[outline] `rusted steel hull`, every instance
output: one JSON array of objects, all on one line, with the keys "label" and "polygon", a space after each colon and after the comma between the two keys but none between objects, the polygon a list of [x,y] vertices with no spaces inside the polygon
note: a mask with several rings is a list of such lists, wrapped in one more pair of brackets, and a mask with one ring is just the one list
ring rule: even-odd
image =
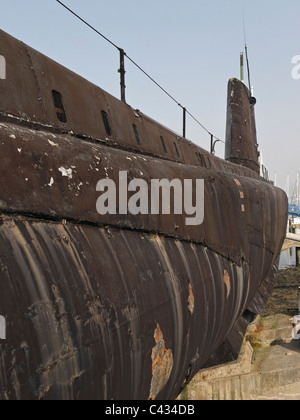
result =
[{"label": "rusted steel hull", "polygon": [[[0,107],[0,315],[6,319],[6,339],[0,342],[0,399],[174,399],[200,368],[237,359],[249,321],[262,311],[272,291],[278,258],[285,235],[287,216],[287,199],[283,192],[261,179],[255,171],[255,140],[250,129],[243,132],[246,147],[253,150],[248,167],[245,155],[237,156],[232,153],[239,130],[238,119],[230,118],[242,109],[244,119],[253,114],[246,92],[241,90],[238,82],[231,82],[230,91],[242,104],[236,111],[229,99],[230,127],[227,132],[228,158],[243,159],[242,166],[217,159],[87,82],[0,31],[0,54],[7,54],[8,78],[1,86]],[[118,184],[119,171],[126,171],[129,180],[140,177],[149,183],[153,179],[203,179],[205,183],[205,222],[199,226],[186,226],[185,215],[99,215],[96,210],[97,192],[96,187],[98,180],[109,178]],[[24,70],[14,67],[13,57],[17,57]],[[63,101],[56,95],[53,102],[52,91],[62,94]]]},{"label": "rusted steel hull", "polygon": [[[8,331],[7,344],[1,344],[1,394],[3,398],[31,399],[35,398],[68,399],[146,399],[153,398],[174,399],[185,384],[211,356],[212,351],[217,349],[232,330],[236,321],[244,311],[249,292],[249,267],[245,264],[240,267],[202,246],[149,234],[68,224],[62,224],[6,217],[0,230],[1,260],[8,263],[2,267],[1,280],[2,285],[1,310],[8,318]],[[159,327],[162,336],[157,339],[156,332]],[[153,352],[161,352],[156,361]]]}]

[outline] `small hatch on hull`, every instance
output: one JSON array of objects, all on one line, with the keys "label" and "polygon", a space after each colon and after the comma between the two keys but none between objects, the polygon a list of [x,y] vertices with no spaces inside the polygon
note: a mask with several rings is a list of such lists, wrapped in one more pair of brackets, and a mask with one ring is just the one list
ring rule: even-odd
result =
[{"label": "small hatch on hull", "polygon": [[52,92],[55,108],[58,120],[63,123],[67,123],[67,119],[63,103],[62,95],[58,92],[54,90]]},{"label": "small hatch on hull", "polygon": [[176,142],[174,142],[174,147],[177,155],[180,159],[180,154],[178,146]]},{"label": "small hatch on hull", "polygon": [[111,127],[110,126],[108,114],[104,111],[101,111],[102,117],[106,132],[107,136],[111,137],[110,136],[112,135]]},{"label": "small hatch on hull", "polygon": [[161,140],[162,147],[165,153],[168,153],[164,139],[161,135],[160,137],[160,141]]},{"label": "small hatch on hull", "polygon": [[141,139],[138,132],[137,126],[134,124],[133,125],[133,129],[135,134],[136,140],[138,145],[141,145],[142,143]]}]

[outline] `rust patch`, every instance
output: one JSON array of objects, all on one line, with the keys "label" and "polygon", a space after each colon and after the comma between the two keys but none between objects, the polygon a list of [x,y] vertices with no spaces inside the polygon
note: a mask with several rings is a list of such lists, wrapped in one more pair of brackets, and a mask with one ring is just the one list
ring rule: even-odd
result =
[{"label": "rust patch", "polygon": [[194,314],[194,304],[195,300],[193,290],[191,284],[189,284],[189,293],[188,304],[188,308],[192,315]]},{"label": "rust patch", "polygon": [[154,334],[156,344],[152,351],[152,375],[151,388],[150,393],[149,400],[154,400],[163,389],[169,380],[173,367],[173,357],[172,350],[166,348],[164,339],[163,334],[159,325],[158,324]]},{"label": "rust patch", "polygon": [[231,289],[231,285],[230,278],[229,274],[227,270],[225,270],[224,273],[224,280],[227,290],[227,294],[226,298],[228,299],[230,294]]}]

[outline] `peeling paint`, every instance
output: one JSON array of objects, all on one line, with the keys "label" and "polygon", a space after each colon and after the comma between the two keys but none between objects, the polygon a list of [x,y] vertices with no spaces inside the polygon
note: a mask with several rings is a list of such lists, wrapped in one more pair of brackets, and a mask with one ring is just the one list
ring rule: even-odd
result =
[{"label": "peeling paint", "polygon": [[194,314],[195,299],[194,296],[193,290],[191,284],[189,284],[189,293],[188,304],[188,308],[192,315]]},{"label": "peeling paint", "polygon": [[70,169],[65,169],[64,167],[60,167],[58,170],[61,172],[63,177],[69,177],[67,178],[72,179],[73,177],[73,171],[70,167]]},{"label": "peeling paint", "polygon": [[48,143],[53,147],[58,147],[60,146],[56,143],[55,143],[48,139]]},{"label": "peeling paint", "polygon": [[108,168],[106,167],[104,168],[106,179],[109,179]]},{"label": "peeling paint", "polygon": [[231,283],[229,274],[227,270],[225,270],[224,273],[224,280],[226,287],[227,291],[227,295],[226,298],[228,299],[230,294],[231,288]]},{"label": "peeling paint", "polygon": [[152,351],[152,375],[151,388],[150,393],[149,400],[155,400],[158,395],[164,388],[168,382],[170,378],[174,364],[172,350],[166,348],[164,339],[163,334],[159,325],[158,324],[154,334],[156,344]]},{"label": "peeling paint", "polygon": [[50,180],[50,181],[48,185],[48,186],[52,187],[54,183],[54,180],[52,176]]}]

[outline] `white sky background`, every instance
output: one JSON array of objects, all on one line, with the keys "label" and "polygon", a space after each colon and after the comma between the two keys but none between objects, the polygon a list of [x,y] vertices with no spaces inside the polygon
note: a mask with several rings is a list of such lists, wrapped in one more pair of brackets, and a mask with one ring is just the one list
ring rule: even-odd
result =
[{"label": "white sky background", "polygon": [[[300,0],[154,0],[149,1],[137,0],[63,0],[66,4],[120,47],[155,79],[212,132],[218,137],[225,139],[227,88],[228,78],[239,77],[240,52],[244,49],[243,12],[244,8],[252,80],[257,100],[256,110],[258,139],[265,163],[273,180],[276,171],[279,186],[285,188],[288,172],[291,179],[291,189],[300,169],[300,81],[292,78],[292,58],[300,53]],[[119,57],[117,51],[66,11],[54,0],[15,0],[11,2],[0,0],[0,28],[79,74],[115,96],[120,97],[119,76]],[[131,64],[126,61],[126,97],[129,104],[177,132],[182,133],[182,110],[166,96]],[[187,137],[202,147],[210,149],[210,137],[188,117],[187,124]],[[223,144],[217,144],[217,155],[224,157]]]}]

